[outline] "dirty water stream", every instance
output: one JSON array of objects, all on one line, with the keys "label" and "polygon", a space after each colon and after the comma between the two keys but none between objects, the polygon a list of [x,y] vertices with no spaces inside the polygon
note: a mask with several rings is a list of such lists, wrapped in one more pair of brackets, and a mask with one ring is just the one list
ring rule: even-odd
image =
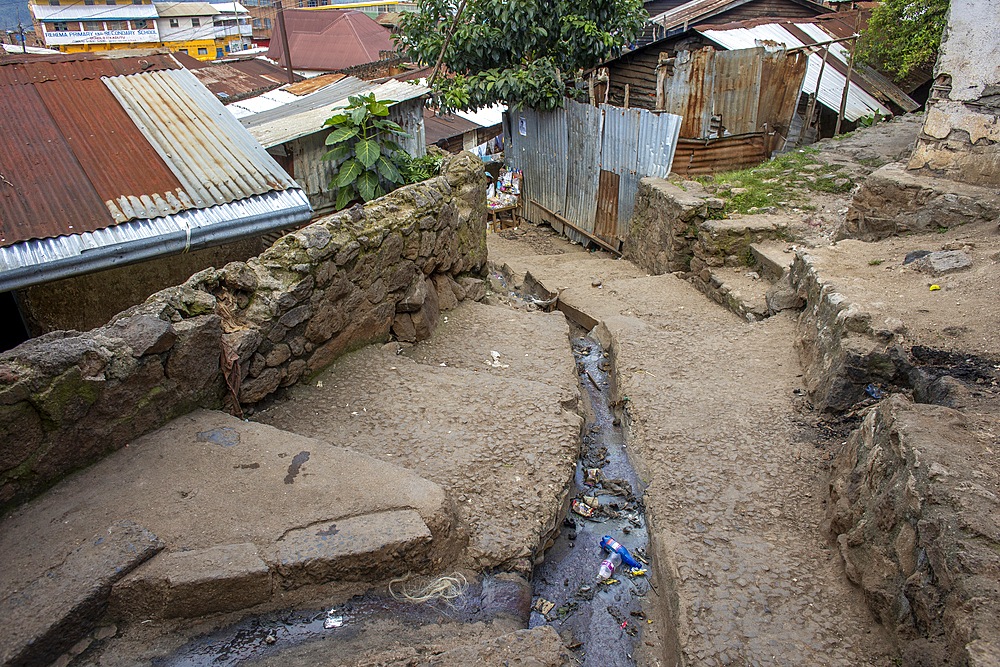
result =
[{"label": "dirty water stream", "polygon": [[657,595],[647,576],[621,563],[607,582],[598,581],[598,570],[608,554],[600,545],[604,536],[611,536],[641,562],[645,560],[648,537],[642,500],[642,484],[628,460],[627,448],[616,412],[617,406],[609,401],[610,358],[594,340],[583,337],[571,341],[585,399],[589,403],[588,418],[575,477],[572,509],[564,522],[562,532],[546,553],[545,561],[534,570],[534,594],[530,627],[548,624],[554,627],[576,658],[578,664],[595,667],[615,667],[635,664],[633,655],[648,622],[640,605],[644,595]]}]

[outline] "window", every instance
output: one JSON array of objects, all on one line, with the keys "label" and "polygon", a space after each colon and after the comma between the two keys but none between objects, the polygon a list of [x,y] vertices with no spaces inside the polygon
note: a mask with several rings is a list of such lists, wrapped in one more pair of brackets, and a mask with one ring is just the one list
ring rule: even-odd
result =
[{"label": "window", "polygon": [[122,21],[107,21],[106,23],[108,31],[117,30],[123,30],[127,29],[126,22]]},{"label": "window", "polygon": [[106,5],[117,5],[116,0],[106,0]]},{"label": "window", "polygon": [[208,52],[206,47],[199,47],[197,51],[198,55],[208,55]]},{"label": "window", "polygon": [[84,30],[88,32],[97,32],[103,30],[103,26],[102,22],[98,21],[85,21],[84,24]]},{"label": "window", "polygon": [[255,18],[254,20],[253,18],[253,28],[258,29],[262,27],[260,19]]},{"label": "window", "polygon": [[49,0],[49,5],[54,6],[59,6],[60,2],[60,0]]},{"label": "window", "polygon": [[187,55],[188,55],[188,49],[178,49],[179,52],[184,54]]},{"label": "window", "polygon": [[172,28],[179,28],[179,20],[175,18],[170,18],[169,21],[169,27]]},{"label": "window", "polygon": [[224,58],[224,52],[222,48],[217,47],[216,50],[216,59],[220,59]]},{"label": "window", "polygon": [[69,30],[68,23],[66,22],[53,22],[49,31],[64,32]]},{"label": "window", "polygon": [[196,17],[195,17],[191,19],[191,23],[192,27],[200,27],[200,19]]},{"label": "window", "polygon": [[272,25],[271,19],[269,18],[265,18],[264,21],[264,25],[265,29],[271,29]]},{"label": "window", "polygon": [[231,45],[227,44],[225,46],[225,52],[228,53],[230,52],[230,46]]},{"label": "window", "polygon": [[95,5],[95,0],[84,0],[84,4],[90,6]]},{"label": "window", "polygon": [[132,4],[135,5],[140,5],[142,4],[142,0],[132,0]]},{"label": "window", "polygon": [[148,21],[144,19],[138,20],[132,20],[132,28],[135,30],[143,30],[148,29]]}]

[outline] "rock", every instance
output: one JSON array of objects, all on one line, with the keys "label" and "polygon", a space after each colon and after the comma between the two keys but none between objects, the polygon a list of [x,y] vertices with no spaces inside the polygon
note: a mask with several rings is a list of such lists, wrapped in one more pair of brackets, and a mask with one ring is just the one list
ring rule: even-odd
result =
[{"label": "rock", "polygon": [[487,288],[486,281],[471,277],[463,277],[458,280],[459,285],[466,291],[466,298],[475,301],[480,301],[485,297]]},{"label": "rock", "polygon": [[429,287],[433,290],[433,285],[428,286],[426,279],[421,275],[409,288],[402,299],[396,305],[396,311],[401,312],[412,313],[421,310],[429,292]]},{"label": "rock", "polygon": [[223,285],[232,290],[236,290],[248,292],[252,292],[257,289],[258,283],[258,278],[256,274],[250,266],[243,262],[231,262],[223,268],[220,276],[220,280]]},{"label": "rock", "polygon": [[793,284],[790,272],[785,272],[781,279],[774,283],[768,290],[765,297],[765,301],[769,312],[774,313],[789,309],[797,309],[801,308],[805,305],[806,301],[798,292],[797,288]]},{"label": "rock", "polygon": [[437,292],[430,280],[431,279],[424,280],[426,297],[420,310],[411,314],[415,332],[416,341],[424,340],[430,337],[437,325],[439,316],[439,307],[437,299]]},{"label": "rock", "polygon": [[734,187],[729,191],[732,196],[738,196],[746,194],[750,191],[746,188],[742,187]]},{"label": "rock", "polygon": [[238,355],[241,366],[243,366],[249,361],[263,341],[263,336],[255,329],[245,329],[234,332],[222,334],[222,339],[229,349],[233,351]]},{"label": "rock", "polygon": [[458,300],[455,295],[455,293],[451,286],[451,277],[445,274],[437,274],[433,277],[433,281],[439,304],[440,311],[449,311],[454,309],[458,304]]},{"label": "rock", "polygon": [[709,198],[705,200],[707,204],[709,209],[714,210],[720,210],[724,209],[725,205],[724,199],[716,198]]},{"label": "rock", "polygon": [[851,183],[850,179],[844,178],[838,178],[833,181],[834,186],[838,188],[842,188],[847,187]]},{"label": "rock", "polygon": [[221,318],[216,315],[203,315],[176,323],[175,327],[178,338],[171,351],[166,364],[166,375],[190,392],[197,393],[207,389],[219,375],[221,348]]},{"label": "rock", "polygon": [[937,276],[949,274],[968,269],[972,266],[972,261],[963,251],[937,251],[922,257],[914,262],[914,266],[922,272]]},{"label": "rock", "polygon": [[282,374],[279,368],[265,368],[257,377],[246,380],[240,387],[239,396],[240,402],[250,404],[258,402],[277,389],[282,378]]},{"label": "rock", "polygon": [[416,342],[416,333],[412,318],[409,313],[397,313],[392,324],[392,331],[398,340],[408,342]]},{"label": "rock", "polygon": [[914,251],[911,251],[906,254],[903,263],[905,265],[912,263],[917,260],[931,254],[931,251],[923,250],[918,250]]},{"label": "rock", "polygon": [[115,329],[120,329],[119,335],[132,349],[133,356],[140,357],[149,354],[159,354],[168,350],[177,339],[177,334],[171,323],[150,315],[138,315],[124,320],[120,320],[115,323]]}]

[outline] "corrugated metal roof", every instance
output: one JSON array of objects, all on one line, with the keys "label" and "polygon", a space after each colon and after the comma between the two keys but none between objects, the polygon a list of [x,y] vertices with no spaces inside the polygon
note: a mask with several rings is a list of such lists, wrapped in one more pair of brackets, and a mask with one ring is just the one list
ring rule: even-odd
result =
[{"label": "corrugated metal roof", "polygon": [[0,171],[8,187],[0,187],[0,246],[94,232],[133,219],[149,219],[177,214],[191,208],[206,208],[297,186],[195,77],[169,56],[160,54],[142,58],[96,59],[53,57],[54,63],[32,58],[29,62],[0,64]]},{"label": "corrugated metal roof", "polygon": [[425,129],[425,139],[427,143],[433,144],[443,139],[447,139],[481,127],[480,125],[454,114],[440,115],[430,109],[425,109],[423,114]]},{"label": "corrugated metal roof", "polygon": [[227,109],[234,117],[241,119],[276,108],[297,100],[298,96],[293,95],[282,89],[277,89],[227,105]]},{"label": "corrugated metal roof", "polygon": [[287,74],[285,70],[270,62],[256,58],[215,63],[208,61],[199,61],[188,55],[178,52],[175,57],[186,68],[192,71],[199,80],[225,104],[274,89],[284,84],[287,80]]},{"label": "corrugated metal roof", "polygon": [[285,92],[300,96],[303,96],[315,92],[320,89],[341,80],[348,75],[341,73],[330,73],[311,77],[287,86],[284,88]]},{"label": "corrugated metal roof", "polygon": [[[264,95],[270,101],[264,110],[255,112],[253,115],[241,116],[240,121],[245,127],[252,128],[322,107],[328,107],[355,94],[366,93],[378,85],[353,77],[346,76],[307,95],[292,95],[285,89]],[[251,106],[256,98],[243,101],[239,106]],[[299,84],[295,84],[291,88],[296,89]],[[284,93],[280,96],[273,93]]]},{"label": "corrugated metal roof", "polygon": [[[648,21],[661,25],[670,30],[676,28],[684,30],[695,25],[700,21],[706,20],[725,12],[753,1],[754,0],[692,0],[683,4],[651,17]],[[814,9],[818,14],[831,11],[819,2],[815,2],[811,0],[792,0],[797,4]]]},{"label": "corrugated metal roof", "polygon": [[0,248],[0,292],[146,260],[214,246],[304,224],[312,218],[312,211],[305,193],[300,188],[281,191],[273,191],[231,203],[218,205],[205,209],[193,209],[167,216],[146,220],[135,220],[93,231],[27,241]]},{"label": "corrugated metal roof", "polygon": [[220,14],[209,2],[203,2],[185,1],[183,2],[159,3],[154,3],[158,15],[163,18],[170,17],[199,16],[212,16]]},{"label": "corrugated metal roof", "polygon": [[[332,71],[379,60],[379,51],[395,51],[396,47],[391,38],[391,31],[362,12],[336,9],[287,9],[284,13],[286,30],[293,67],[300,69]],[[267,56],[285,66],[283,43],[280,30],[273,30]]]},{"label": "corrugated metal roof", "polygon": [[[743,27],[703,29],[697,31],[727,49],[742,49],[754,47],[758,41],[772,41],[792,48],[805,45],[803,41],[791,33],[782,23],[774,22],[754,25],[748,28]],[[852,85],[849,90],[845,115],[848,120],[853,121],[877,112],[883,115],[890,115],[889,109],[860,85],[861,74],[857,73],[852,78]],[[818,97],[820,103],[835,111],[839,110],[846,77],[828,62],[828,66],[824,69]],[[822,64],[822,56],[811,52],[802,91],[812,94],[816,89],[816,84]],[[786,21],[797,27],[818,42],[841,37],[815,23],[803,21]],[[832,48],[830,60],[837,58],[846,65],[849,55],[844,48]]]},{"label": "corrugated metal roof", "polygon": [[322,130],[324,121],[329,118],[333,107],[348,105],[347,96],[374,93],[377,99],[402,102],[424,96],[430,92],[428,88],[415,84],[393,80],[380,85],[375,85],[350,77],[354,81],[362,82],[364,86],[356,87],[346,79],[304,98],[264,113],[238,119],[250,130],[250,134],[265,147],[271,147]]},{"label": "corrugated metal roof", "polygon": [[298,186],[281,168],[243,129],[239,123],[188,70],[172,70],[145,74],[105,79],[108,86],[159,155],[163,157],[192,200],[194,207],[201,208],[245,198],[251,195]]},{"label": "corrugated metal roof", "polygon": [[104,5],[65,5],[59,6],[30,4],[31,11],[38,20],[47,21],[112,20],[139,19],[154,19],[159,16],[156,7],[150,4],[140,5],[131,4],[110,6]]}]

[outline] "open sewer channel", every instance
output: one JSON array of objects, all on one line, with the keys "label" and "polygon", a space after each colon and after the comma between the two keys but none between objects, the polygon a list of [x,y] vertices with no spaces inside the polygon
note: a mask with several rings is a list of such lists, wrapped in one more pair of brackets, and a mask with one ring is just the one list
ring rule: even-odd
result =
[{"label": "open sewer channel", "polygon": [[[620,423],[609,400],[608,372],[611,362],[600,346],[590,338],[576,338],[571,342],[578,370],[589,403],[588,420],[576,472],[574,500],[562,532],[547,552],[545,561],[534,570],[534,591],[530,627],[548,624],[555,628],[580,664],[595,667],[634,665],[633,654],[647,624],[640,602],[644,595],[657,595],[644,571],[648,543],[641,484],[629,462]],[[608,535],[627,549],[643,569],[633,570],[625,563],[620,564],[608,580],[600,581],[597,576],[602,561],[610,555],[600,544]]]},{"label": "open sewer channel", "polygon": [[[445,635],[448,623],[469,624],[506,618],[515,627],[551,625],[560,635],[575,664],[596,667],[634,666],[633,655],[648,622],[639,603],[647,595],[658,595],[644,572],[648,539],[642,499],[643,487],[628,460],[626,446],[614,405],[609,403],[608,373],[611,361],[597,342],[582,336],[571,341],[585,402],[587,422],[570,495],[572,501],[559,533],[533,572],[533,589],[512,577],[485,575],[463,587],[458,597],[414,602],[371,591],[330,609],[292,609],[255,616],[194,639],[167,656],[152,660],[157,667],[317,664],[337,654],[341,659],[378,648],[380,634],[391,635],[397,645],[407,639],[397,629],[438,625]],[[626,548],[642,567],[636,571],[622,562],[608,580],[597,578],[602,562],[611,555],[600,544],[607,535]]]}]

